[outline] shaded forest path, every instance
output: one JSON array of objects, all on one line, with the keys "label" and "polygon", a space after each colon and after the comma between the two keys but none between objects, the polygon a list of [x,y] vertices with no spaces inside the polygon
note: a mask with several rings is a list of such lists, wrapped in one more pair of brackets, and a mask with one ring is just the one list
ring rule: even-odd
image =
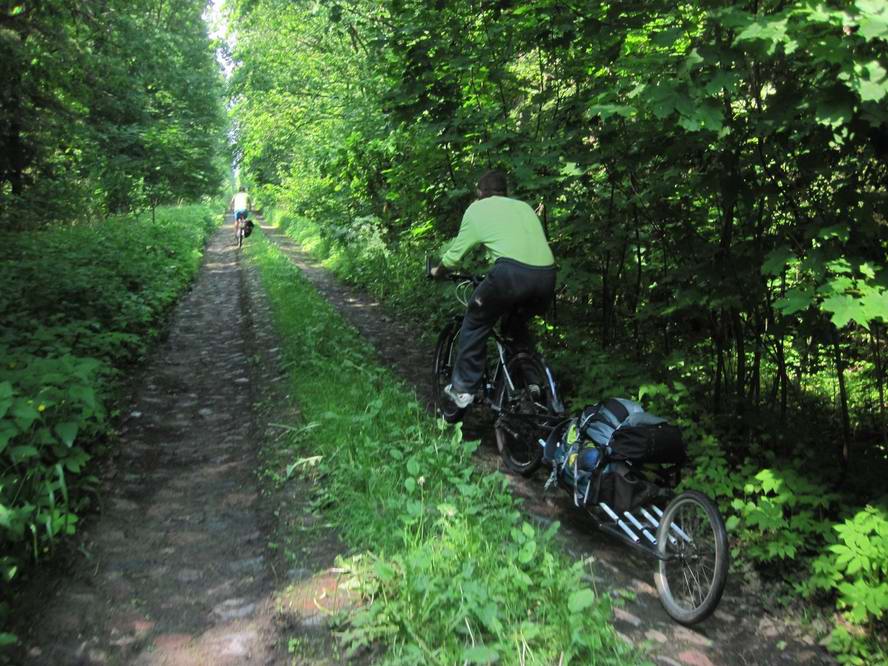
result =
[{"label": "shaded forest path", "polygon": [[[624,601],[615,611],[615,627],[629,642],[648,648],[654,663],[666,666],[751,666],[836,664],[835,660],[815,642],[812,631],[783,616],[778,608],[772,614],[763,604],[768,596],[760,590],[740,589],[737,576],[733,576],[715,615],[695,628],[685,628],[672,621],[661,607],[653,583],[653,563],[589,528],[559,492],[544,494],[542,472],[535,478],[525,479],[509,475],[513,493],[523,498],[525,510],[543,524],[558,520],[562,522],[560,537],[567,551],[575,558],[595,558],[595,588]],[[374,346],[381,361],[389,366],[429,404],[432,394],[430,367],[434,343],[424,344],[416,333],[422,322],[402,322],[372,297],[342,283],[278,229],[262,225],[266,235],[277,244],[336,309]],[[487,469],[501,468],[489,425],[480,420],[472,420],[464,426],[467,436],[480,437],[485,443],[477,452],[478,464]]]},{"label": "shaded forest path", "polygon": [[[339,549],[334,537],[301,546],[287,543],[281,532],[299,533],[290,520],[302,513],[309,499],[306,489],[291,481],[285,491],[257,478],[274,431],[270,421],[287,422],[282,410],[285,373],[280,368],[270,315],[257,274],[243,267],[228,224],[211,238],[196,282],[176,307],[167,337],[137,377],[130,406],[126,408],[116,455],[99,471],[101,512],[89,518],[79,536],[81,547],[66,563],[42,570],[24,593],[18,632],[23,646],[15,663],[55,666],[104,664],[146,666],[212,666],[291,663],[286,639],[311,633],[322,645],[323,657],[299,663],[339,663],[330,655],[328,631],[313,602],[317,592],[336,585],[329,568]],[[270,541],[278,541],[278,551],[268,550]],[[293,546],[285,558],[282,545]]]}]

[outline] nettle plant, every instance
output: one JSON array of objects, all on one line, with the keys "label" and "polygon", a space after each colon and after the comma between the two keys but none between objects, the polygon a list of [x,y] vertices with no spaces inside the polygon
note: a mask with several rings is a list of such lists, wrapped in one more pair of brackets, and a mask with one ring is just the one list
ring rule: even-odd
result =
[{"label": "nettle plant", "polygon": [[67,356],[43,358],[20,354],[10,355],[5,348],[0,350],[7,361],[0,383],[0,540],[4,545],[0,568],[0,575],[8,582],[16,575],[22,559],[29,556],[37,560],[49,551],[58,536],[75,533],[76,513],[85,501],[82,491],[89,480],[78,478],[78,497],[73,497],[69,491],[68,476],[79,474],[90,457],[79,443],[93,437],[102,429],[107,415],[94,389],[102,366],[96,359]]},{"label": "nettle plant", "polygon": [[744,483],[742,488],[744,497],[736,497],[731,503],[734,514],[727,519],[728,528],[734,532],[742,543],[744,555],[755,562],[773,562],[779,560],[791,560],[811,550],[827,539],[830,525],[826,515],[838,499],[837,494],[827,492],[824,486],[803,478],[799,473],[789,469],[762,469]]},{"label": "nettle plant", "polygon": [[830,649],[841,654],[840,661],[851,664],[882,663],[888,656],[888,645],[885,641],[888,616],[888,509],[884,506],[867,506],[851,517],[833,527],[837,540],[811,564],[812,576],[799,589],[809,596],[819,591],[836,595],[836,605],[845,622],[837,625],[830,637]]}]

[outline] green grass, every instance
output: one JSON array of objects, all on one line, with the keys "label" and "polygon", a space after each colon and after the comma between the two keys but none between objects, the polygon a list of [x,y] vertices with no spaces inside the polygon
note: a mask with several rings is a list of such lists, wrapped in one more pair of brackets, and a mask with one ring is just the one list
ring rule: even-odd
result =
[{"label": "green grass", "polygon": [[640,659],[610,628],[610,603],[589,588],[584,563],[568,561],[553,540],[557,525],[543,532],[523,518],[502,474],[478,472],[471,461],[478,442],[463,441],[459,430],[449,430],[432,419],[409,389],[374,362],[371,348],[324,301],[283,254],[259,234],[254,234],[246,252],[258,267],[274,313],[291,378],[290,395],[299,405],[303,419],[290,435],[293,461],[320,455],[320,464],[305,470],[315,481],[316,503],[337,526],[352,552],[347,561],[364,603],[349,615],[343,639],[352,652],[377,643],[386,646],[385,663],[412,664],[497,663],[517,664],[611,664],[637,663]]}]

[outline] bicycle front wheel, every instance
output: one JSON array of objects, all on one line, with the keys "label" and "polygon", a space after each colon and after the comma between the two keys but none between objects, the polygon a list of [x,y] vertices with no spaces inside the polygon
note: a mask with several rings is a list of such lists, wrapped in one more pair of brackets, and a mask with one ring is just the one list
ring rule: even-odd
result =
[{"label": "bicycle front wheel", "polygon": [[728,573],[729,555],[725,525],[715,504],[707,496],[695,491],[686,491],[673,499],[663,513],[656,535],[658,554],[669,558],[660,560],[654,578],[661,602],[668,614],[681,624],[692,625],[705,619],[716,609],[724,590]]},{"label": "bicycle front wheel", "polygon": [[434,359],[432,392],[436,416],[442,415],[450,400],[444,392],[445,387],[450,383],[457,350],[456,344],[461,324],[459,320],[453,320],[444,327],[439,335],[435,350]]},{"label": "bicycle front wheel", "polygon": [[551,396],[544,365],[535,355],[520,353],[511,358],[506,366],[508,378],[505,373],[501,376],[502,385],[499,392],[500,413],[496,421],[495,430],[498,449],[507,468],[526,477],[532,475],[541,464],[543,451],[538,439],[546,437],[545,422],[550,414]]}]

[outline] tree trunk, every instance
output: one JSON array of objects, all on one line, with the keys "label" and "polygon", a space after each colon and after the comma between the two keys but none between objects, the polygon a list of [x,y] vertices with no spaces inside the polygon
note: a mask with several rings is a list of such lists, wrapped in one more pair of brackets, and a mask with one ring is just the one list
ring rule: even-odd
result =
[{"label": "tree trunk", "polygon": [[878,417],[881,436],[883,445],[888,446],[888,423],[886,423],[886,409],[884,379],[885,380],[883,362],[881,352],[881,325],[873,321],[871,337],[879,400]]},{"label": "tree trunk", "polygon": [[601,343],[603,348],[607,348],[609,344],[609,323],[610,319],[608,310],[610,299],[609,283],[611,254],[610,249],[606,253],[605,262],[602,274],[601,305]]},{"label": "tree trunk", "polygon": [[842,470],[842,478],[844,479],[848,466],[849,460],[850,424],[847,394],[844,375],[844,364],[841,353],[839,342],[839,333],[833,326],[832,331],[832,337],[835,365],[839,387],[842,417],[842,445],[840,462]]},{"label": "tree trunk", "polygon": [[733,395],[738,402],[742,401],[745,392],[746,382],[746,357],[744,332],[742,320],[739,311],[735,308],[731,308],[731,326],[735,342],[735,349],[737,361]]},{"label": "tree trunk", "polygon": [[724,363],[723,342],[720,323],[716,315],[712,315],[714,320],[713,330],[715,331],[716,361],[716,369],[713,384],[713,412],[717,414],[721,412],[721,406],[722,394],[721,396],[722,379],[724,372]]},{"label": "tree trunk", "polygon": [[780,410],[781,422],[785,421],[787,411],[788,387],[788,377],[786,365],[785,350],[785,338],[781,331],[777,348],[778,362],[778,376],[780,384]]},{"label": "tree trunk", "polygon": [[755,343],[754,347],[753,366],[751,372],[749,395],[750,401],[756,409],[759,407],[761,398],[761,361],[763,345],[763,327],[761,323],[761,317],[756,313]]},{"label": "tree trunk", "polygon": [[640,343],[640,332],[637,314],[638,306],[641,299],[642,277],[642,253],[640,235],[639,222],[637,208],[633,205],[633,216],[635,225],[636,259],[637,264],[636,268],[635,291],[634,298],[631,310],[633,329],[634,346],[637,360],[641,360]]}]

